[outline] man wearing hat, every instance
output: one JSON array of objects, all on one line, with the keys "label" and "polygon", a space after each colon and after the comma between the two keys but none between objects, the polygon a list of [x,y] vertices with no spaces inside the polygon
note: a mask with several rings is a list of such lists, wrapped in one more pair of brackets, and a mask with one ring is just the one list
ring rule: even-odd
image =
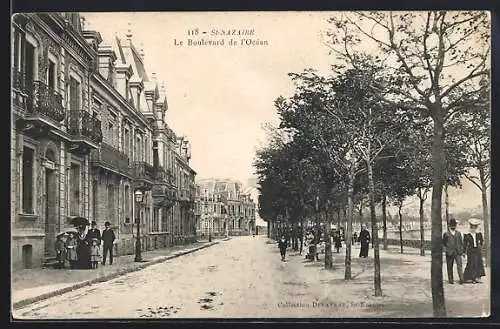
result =
[{"label": "man wearing hat", "polygon": [[448,224],[448,230],[444,233],[443,238],[443,243],[445,250],[446,256],[447,270],[449,283],[452,284],[454,283],[453,274],[453,267],[455,261],[457,265],[457,269],[459,277],[459,282],[461,285],[464,281],[463,280],[462,264],[463,246],[462,234],[456,230],[457,223],[455,219],[451,218]]},{"label": "man wearing hat", "polygon": [[101,243],[101,233],[99,229],[97,227],[96,221],[92,221],[91,224],[91,229],[88,231],[87,236],[87,240],[89,245],[91,245],[93,239],[97,239],[98,241],[98,245],[102,244]]},{"label": "man wearing hat", "polygon": [[105,221],[105,228],[102,233],[103,248],[103,252],[102,265],[105,265],[107,253],[109,252],[110,257],[109,258],[109,264],[112,265],[113,261],[113,244],[115,239],[115,235],[113,230],[110,227],[111,225],[109,221]]}]

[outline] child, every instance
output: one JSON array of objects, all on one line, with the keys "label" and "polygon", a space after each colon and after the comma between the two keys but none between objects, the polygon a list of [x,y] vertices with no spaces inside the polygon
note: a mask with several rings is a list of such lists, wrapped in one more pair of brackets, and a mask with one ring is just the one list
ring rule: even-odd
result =
[{"label": "child", "polygon": [[96,269],[98,268],[98,264],[100,260],[100,250],[99,241],[97,238],[93,238],[92,240],[92,244],[90,248],[90,255],[91,259],[92,269]]},{"label": "child", "polygon": [[67,258],[70,264],[70,269],[75,269],[76,264],[77,260],[77,254],[76,250],[77,242],[74,236],[74,232],[69,232],[69,236],[66,242]]},{"label": "child", "polygon": [[55,249],[56,253],[56,258],[58,262],[58,268],[64,268],[65,258],[65,244],[63,240],[62,241],[63,234],[61,234],[56,237]]}]

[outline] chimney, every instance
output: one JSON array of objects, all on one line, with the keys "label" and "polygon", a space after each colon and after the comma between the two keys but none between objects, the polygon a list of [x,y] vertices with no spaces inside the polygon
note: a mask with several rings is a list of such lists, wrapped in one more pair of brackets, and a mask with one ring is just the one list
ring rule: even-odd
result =
[{"label": "chimney", "polygon": [[113,77],[114,65],[115,60],[116,62],[117,57],[114,51],[111,46],[107,45],[101,45],[98,49],[98,67],[100,75],[109,81]]}]

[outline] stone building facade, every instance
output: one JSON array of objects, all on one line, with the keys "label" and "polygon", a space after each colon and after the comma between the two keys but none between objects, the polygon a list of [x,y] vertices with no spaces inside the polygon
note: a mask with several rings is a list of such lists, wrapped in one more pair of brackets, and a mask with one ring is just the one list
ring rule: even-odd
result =
[{"label": "stone building facade", "polygon": [[241,182],[231,179],[219,179],[211,178],[209,179],[198,180],[196,188],[196,199],[195,212],[199,217],[197,229],[199,236],[207,237],[210,232],[213,236],[228,235],[245,235],[250,234],[254,231],[256,206],[250,194],[244,192]]},{"label": "stone building facade", "polygon": [[[195,234],[191,217],[181,217],[180,211],[174,211],[174,205],[185,202],[177,192],[194,182],[195,173],[189,166],[189,160],[182,151],[190,143],[179,144],[175,135],[165,124],[167,105],[165,91],[160,92],[155,79],[149,79],[143,64],[144,55],[135,49],[130,32],[124,40],[117,37],[109,43],[104,42],[98,32],[84,30],[79,13],[39,13],[35,14],[15,14],[12,24],[12,71],[11,196],[12,265],[14,269],[37,267],[55,256],[54,245],[56,234],[71,227],[71,219],[76,216],[83,216],[97,221],[99,227],[103,227],[105,221],[110,221],[117,235],[116,250],[117,255],[133,253],[138,214],[144,251],[177,243],[192,241]],[[162,239],[158,239],[157,218],[169,218],[174,224],[161,224]],[[134,192],[139,189],[145,193],[144,202],[138,205],[134,201]],[[177,181],[177,166],[190,174],[188,179]],[[167,141],[161,146],[169,152],[162,152],[161,162],[158,158],[158,139]],[[182,231],[174,231],[176,226],[189,228]],[[194,195],[187,202],[194,206]],[[183,165],[177,165],[179,158]]]}]

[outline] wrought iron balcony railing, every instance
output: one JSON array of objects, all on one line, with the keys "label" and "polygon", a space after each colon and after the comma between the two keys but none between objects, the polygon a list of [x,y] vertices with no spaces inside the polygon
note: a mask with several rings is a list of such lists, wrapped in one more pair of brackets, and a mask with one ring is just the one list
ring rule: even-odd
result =
[{"label": "wrought iron balcony railing", "polygon": [[155,179],[155,171],[153,166],[145,162],[134,162],[133,171],[134,178],[137,180],[141,180],[154,181]]},{"label": "wrought iron balcony railing", "polygon": [[68,130],[69,134],[76,136],[80,136],[91,140],[92,142],[99,143],[102,141],[101,121],[94,116],[91,116],[88,112],[81,110],[69,110],[68,126]]},{"label": "wrought iron balcony railing", "polygon": [[66,115],[63,104],[63,99],[61,95],[52,88],[39,81],[26,81],[20,72],[17,77],[15,77],[14,84],[15,88],[27,94],[26,103],[26,110],[31,114],[40,114],[57,122],[61,122],[65,119]]},{"label": "wrought iron balcony railing", "polygon": [[129,172],[129,157],[125,154],[114,147],[106,143],[101,143],[101,147],[97,150],[93,150],[91,154],[91,161],[109,166],[121,172]]}]

